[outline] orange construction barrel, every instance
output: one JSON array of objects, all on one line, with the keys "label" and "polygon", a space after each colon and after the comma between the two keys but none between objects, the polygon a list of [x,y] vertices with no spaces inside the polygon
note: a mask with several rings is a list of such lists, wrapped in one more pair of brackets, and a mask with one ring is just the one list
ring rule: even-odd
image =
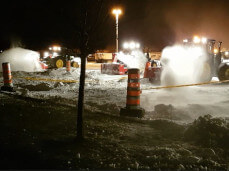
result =
[{"label": "orange construction barrel", "polygon": [[8,62],[4,63],[2,63],[2,67],[3,77],[4,86],[1,87],[1,90],[4,91],[13,91],[13,85],[11,72],[10,63]]},{"label": "orange construction barrel", "polygon": [[135,68],[133,69],[129,69],[128,72],[128,78],[127,93],[126,102],[126,106],[125,108],[121,108],[120,113],[120,115],[125,116],[139,117],[139,118],[144,116],[145,111],[144,109],[140,107],[140,96],[141,92],[140,87],[140,70]]}]

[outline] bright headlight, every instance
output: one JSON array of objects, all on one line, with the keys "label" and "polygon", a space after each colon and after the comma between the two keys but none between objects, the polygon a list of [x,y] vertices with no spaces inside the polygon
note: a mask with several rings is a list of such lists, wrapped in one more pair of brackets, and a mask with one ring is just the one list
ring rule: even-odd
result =
[{"label": "bright headlight", "polygon": [[129,48],[129,44],[128,43],[124,43],[123,46],[124,49],[128,49]]},{"label": "bright headlight", "polygon": [[133,49],[131,50],[135,49],[139,49],[140,48],[140,44],[133,41],[131,42],[126,42],[123,44],[123,48],[126,49]]},{"label": "bright headlight", "polygon": [[49,55],[49,53],[48,52],[44,52],[44,57],[50,56]]},{"label": "bright headlight", "polygon": [[135,43],[133,42],[130,43],[130,48],[133,49],[135,48]]},{"label": "bright headlight", "polygon": [[186,43],[188,42],[188,39],[184,39],[183,42]]},{"label": "bright headlight", "polygon": [[214,49],[214,52],[215,54],[218,53],[218,49]]},{"label": "bright headlight", "polygon": [[58,49],[58,47],[54,46],[53,49],[55,51],[59,50]]},{"label": "bright headlight", "polygon": [[207,38],[204,37],[201,39],[202,43],[206,44],[207,42]]},{"label": "bright headlight", "polygon": [[200,38],[198,36],[194,36],[193,41],[195,43],[200,43]]}]

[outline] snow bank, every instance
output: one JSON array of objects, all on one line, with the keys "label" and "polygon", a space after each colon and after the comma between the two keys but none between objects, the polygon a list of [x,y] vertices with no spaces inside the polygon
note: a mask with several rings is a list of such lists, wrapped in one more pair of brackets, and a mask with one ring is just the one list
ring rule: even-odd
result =
[{"label": "snow bank", "polygon": [[[18,48],[15,48],[9,49],[0,54],[0,64],[4,63],[5,62],[9,62],[11,66],[11,71],[20,71],[33,72],[42,71],[42,69],[39,60],[40,56],[39,53],[36,52],[31,50],[20,48],[16,47]],[[2,67],[0,67],[0,71],[2,71]]]}]

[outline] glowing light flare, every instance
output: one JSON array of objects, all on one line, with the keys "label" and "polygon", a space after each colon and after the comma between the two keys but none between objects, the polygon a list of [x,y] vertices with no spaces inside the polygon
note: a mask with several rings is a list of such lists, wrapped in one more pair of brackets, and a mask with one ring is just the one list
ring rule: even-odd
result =
[{"label": "glowing light flare", "polygon": [[132,41],[129,45],[130,49],[134,49],[135,47],[135,43],[133,42]]},{"label": "glowing light flare", "polygon": [[228,56],[229,54],[228,50],[227,52],[226,50],[225,55]]},{"label": "glowing light flare", "polygon": [[135,46],[137,49],[140,48],[140,44],[138,43],[136,43]]},{"label": "glowing light flare", "polygon": [[214,49],[214,53],[217,54],[218,53],[218,49]]},{"label": "glowing light flare", "polygon": [[183,42],[186,43],[188,42],[188,39],[184,39]]},{"label": "glowing light flare", "polygon": [[58,47],[54,46],[53,49],[55,51],[59,50],[58,49]]},{"label": "glowing light flare", "polygon": [[116,15],[120,15],[122,13],[121,9],[113,9],[112,13]]},{"label": "glowing light flare", "polygon": [[195,43],[200,43],[201,39],[197,36],[194,36],[193,41]]},{"label": "glowing light flare", "polygon": [[44,52],[44,57],[50,56],[49,55],[49,53],[48,52]]},{"label": "glowing light flare", "polygon": [[133,49],[131,50],[135,49],[139,49],[140,48],[140,44],[132,41],[133,42],[126,42],[123,44],[123,48],[126,49]]},{"label": "glowing light flare", "polygon": [[123,46],[124,49],[128,49],[129,48],[129,44],[128,43],[124,43]]},{"label": "glowing light flare", "polygon": [[52,46],[54,47],[49,47],[49,50],[57,51],[61,51],[61,47],[59,46]]},{"label": "glowing light flare", "polygon": [[204,45],[205,44],[207,43],[207,38],[203,37],[202,36],[201,41]]}]

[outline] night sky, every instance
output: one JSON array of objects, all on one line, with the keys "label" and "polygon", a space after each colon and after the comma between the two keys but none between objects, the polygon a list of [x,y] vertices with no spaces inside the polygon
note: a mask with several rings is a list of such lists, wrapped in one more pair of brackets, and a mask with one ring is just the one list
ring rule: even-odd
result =
[{"label": "night sky", "polygon": [[[171,45],[187,37],[191,37],[195,34],[218,40],[223,41],[223,47],[229,49],[229,0],[149,0],[105,0],[101,7],[102,11],[97,19],[97,13],[99,6],[95,5],[96,0],[89,0],[89,23],[93,24],[97,20],[99,24],[89,36],[89,45],[97,49],[115,49],[115,17],[111,14],[112,7],[121,7],[124,13],[120,16],[119,23],[119,43],[121,44],[127,40],[135,40],[140,42],[143,47],[148,47],[153,50],[161,50],[166,46]],[[35,50],[43,49],[53,43],[58,43],[68,47],[75,48],[78,46],[77,39],[78,39],[77,28],[80,18],[79,0],[73,1],[66,0],[64,1],[50,1],[46,0],[34,1],[33,0],[27,1],[23,0],[14,1],[8,0],[5,4],[1,6],[0,49],[6,49],[13,45]]]}]

